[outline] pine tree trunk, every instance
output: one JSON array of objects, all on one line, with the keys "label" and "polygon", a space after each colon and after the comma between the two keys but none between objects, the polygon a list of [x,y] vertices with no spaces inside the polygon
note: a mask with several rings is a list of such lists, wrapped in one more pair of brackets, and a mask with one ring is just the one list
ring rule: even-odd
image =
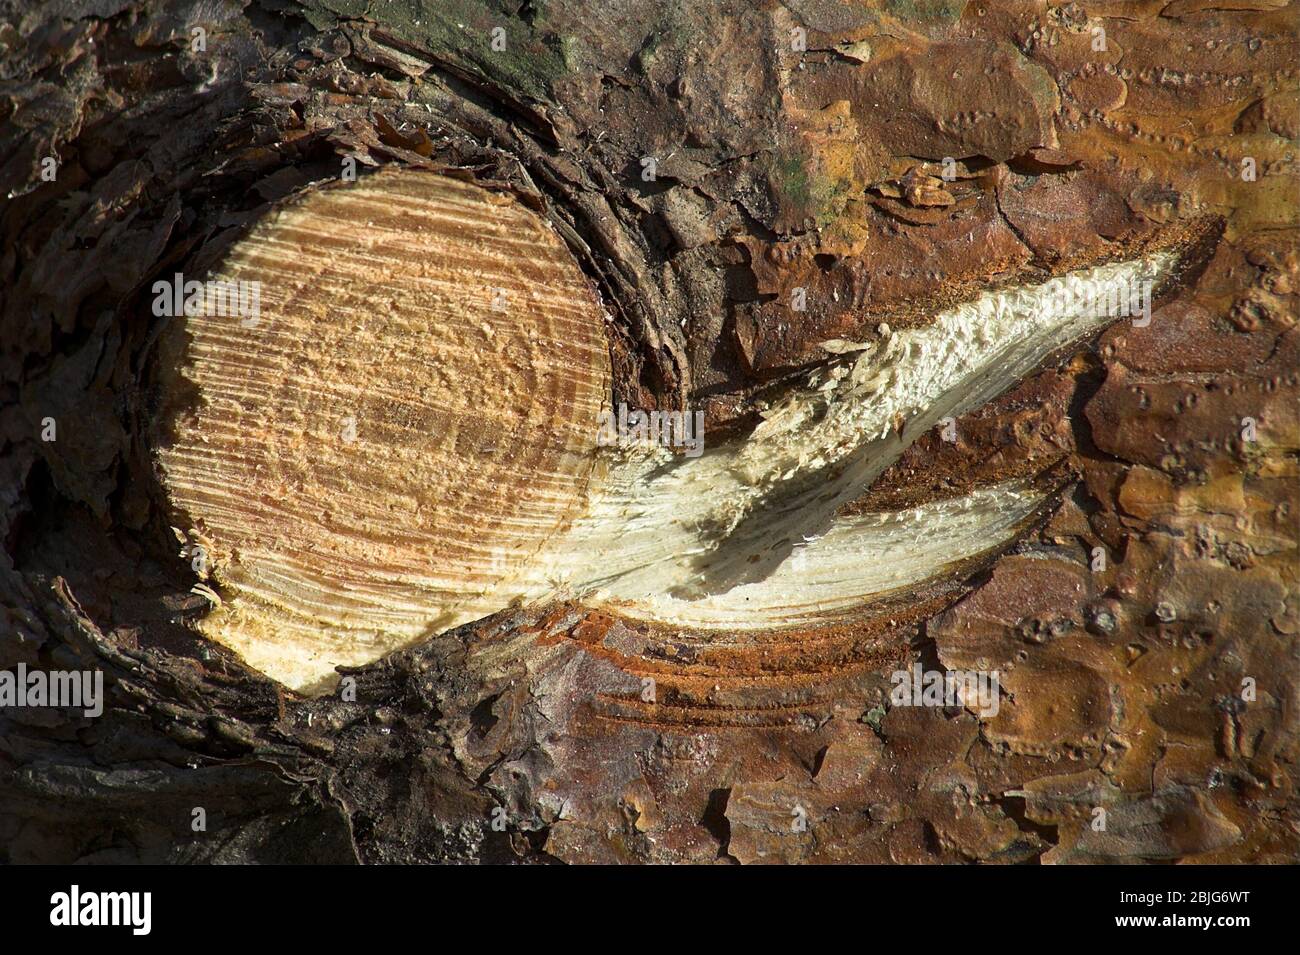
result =
[{"label": "pine tree trunk", "polygon": [[[6,8],[0,104],[4,303],[0,358],[0,668],[103,671],[106,709],[0,707],[0,845],[7,862],[750,861],[868,862],[1295,861],[1300,843],[1295,797],[1300,698],[1297,393],[1294,18],[1286,9],[1209,10],[1210,5],[832,4],[627,4],[310,0],[216,4],[122,1]],[[994,360],[953,413],[901,414],[883,473],[805,459],[845,437],[829,427],[846,374],[992,288],[1008,297],[1062,275],[1165,255],[1149,323],[1127,318],[1039,342],[1032,368]],[[906,584],[825,591],[806,620],[734,611],[725,594],[775,579],[803,545],[883,514],[914,515],[886,570],[916,556]],[[618,406],[695,415],[715,451],[697,499],[660,497],[663,518],[636,528],[652,474],[598,455],[594,415]],[[232,326],[156,306],[156,284],[178,276],[260,280],[270,322]],[[906,705],[896,693],[916,669],[1000,674],[1000,704]],[[987,489],[1017,487],[1024,512],[990,504],[1006,528],[963,553],[916,557]],[[604,602],[549,584],[614,576],[606,548],[643,546],[665,549]],[[673,521],[700,535],[702,559],[679,559]],[[713,617],[674,615],[664,608],[703,598]],[[711,494],[741,514],[723,533]]]}]

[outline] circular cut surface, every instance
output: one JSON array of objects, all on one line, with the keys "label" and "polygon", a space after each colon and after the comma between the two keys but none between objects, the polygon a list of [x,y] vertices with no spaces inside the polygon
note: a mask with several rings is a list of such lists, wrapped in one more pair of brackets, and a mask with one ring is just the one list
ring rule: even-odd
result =
[{"label": "circular cut surface", "polygon": [[208,305],[202,314],[173,318],[161,345],[156,458],[178,528],[202,550],[215,578],[235,596],[202,622],[205,633],[239,651],[251,665],[295,688],[318,691],[334,683],[334,665],[368,662],[390,650],[498,609],[491,598],[582,506],[610,378],[602,308],[568,251],[543,220],[511,197],[429,172],[389,171],[307,193],[271,213],[232,248],[211,281],[258,283],[255,313],[250,285],[241,310]]}]

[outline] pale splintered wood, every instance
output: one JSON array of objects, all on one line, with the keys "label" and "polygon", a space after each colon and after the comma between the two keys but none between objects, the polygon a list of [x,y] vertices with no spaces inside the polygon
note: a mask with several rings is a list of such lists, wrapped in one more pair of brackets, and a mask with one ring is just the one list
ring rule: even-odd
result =
[{"label": "pale splintered wood", "polygon": [[1141,258],[1078,270],[1034,284],[993,289],[937,315],[929,324],[883,334],[881,340],[855,346],[837,363],[816,371],[764,414],[764,419],[744,440],[709,447],[697,458],[675,458],[662,448],[640,449],[602,477],[588,509],[569,531],[553,540],[543,561],[549,587],[565,586],[588,602],[656,623],[720,632],[805,627],[859,613],[871,599],[917,587],[1007,543],[1026,526],[1045,498],[1033,485],[1012,482],[888,515],[842,518],[839,510],[859,497],[918,438],[943,420],[974,410],[1030,373],[1045,357],[1117,320],[1117,315],[1095,305],[1105,292],[1163,285],[1179,263],[1177,250],[1162,250]]},{"label": "pale splintered wood", "polygon": [[609,388],[608,354],[599,302],[565,248],[543,220],[508,196],[432,173],[385,172],[308,193],[268,216],[231,250],[213,280],[260,282],[259,315],[199,315],[171,319],[159,357],[161,406],[155,454],[177,526],[202,541],[215,578],[232,597],[200,623],[205,633],[239,651],[251,665],[297,689],[320,689],[334,681],[334,666],[366,663],[391,650],[500,608],[496,592],[584,507],[599,414]]}]

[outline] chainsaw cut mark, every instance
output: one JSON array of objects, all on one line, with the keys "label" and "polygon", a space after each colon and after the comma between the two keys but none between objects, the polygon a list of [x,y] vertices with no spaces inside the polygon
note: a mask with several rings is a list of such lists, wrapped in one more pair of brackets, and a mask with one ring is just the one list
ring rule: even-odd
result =
[{"label": "chainsaw cut mark", "polygon": [[440,175],[407,171],[378,173],[349,186],[313,190],[284,205],[234,246],[218,272],[221,281],[263,281],[260,320],[252,327],[230,317],[188,316],[163,337],[159,394],[168,426],[153,435],[160,476],[180,526],[201,528],[223,601],[199,623],[205,634],[239,651],[250,665],[297,690],[320,693],[335,684],[337,665],[354,666],[520,603],[572,599],[631,618],[710,633],[808,628],[851,617],[874,599],[905,594],[1010,544],[1042,509],[1047,493],[1030,481],[1008,482],[892,513],[840,516],[917,438],[945,418],[960,416],[1013,386],[1051,354],[1095,333],[1114,317],[1087,304],[1110,287],[1167,283],[1180,257],[1169,248],[1030,284],[987,291],[920,326],[892,332],[870,344],[832,343],[835,361],[810,374],[748,434],[682,458],[661,447],[599,447],[600,413],[610,411],[610,367],[601,305],[566,249],[543,220],[510,198]]}]

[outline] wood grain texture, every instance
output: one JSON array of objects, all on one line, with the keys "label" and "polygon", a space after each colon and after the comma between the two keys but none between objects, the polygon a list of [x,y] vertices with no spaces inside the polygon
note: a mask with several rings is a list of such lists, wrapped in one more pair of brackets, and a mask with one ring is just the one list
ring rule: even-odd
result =
[{"label": "wood grain texture", "polygon": [[204,632],[241,652],[249,663],[299,690],[331,680],[334,665],[372,661],[384,652],[480,615],[495,586],[564,524],[584,495],[599,409],[609,386],[601,307],[560,241],[540,219],[510,197],[437,174],[386,172],[308,192],[264,219],[235,245],[212,280],[261,283],[259,314],[174,318],[163,347],[157,462],[180,527],[207,552],[218,584],[238,597],[203,620]]}]

